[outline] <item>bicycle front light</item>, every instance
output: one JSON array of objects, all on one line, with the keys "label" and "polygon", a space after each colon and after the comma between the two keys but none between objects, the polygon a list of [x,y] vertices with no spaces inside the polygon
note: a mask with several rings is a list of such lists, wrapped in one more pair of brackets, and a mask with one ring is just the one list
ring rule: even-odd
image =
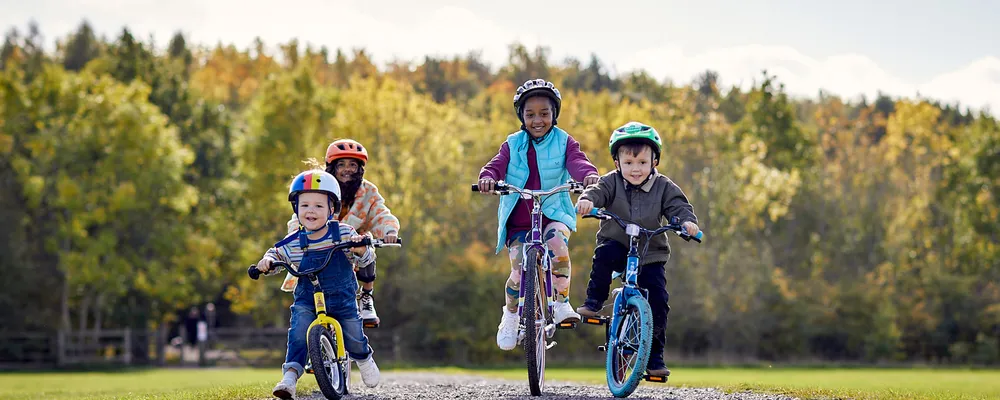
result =
[{"label": "bicycle front light", "polygon": [[638,225],[634,224],[628,224],[625,230],[627,235],[632,236],[638,236],[640,232],[640,228]]}]

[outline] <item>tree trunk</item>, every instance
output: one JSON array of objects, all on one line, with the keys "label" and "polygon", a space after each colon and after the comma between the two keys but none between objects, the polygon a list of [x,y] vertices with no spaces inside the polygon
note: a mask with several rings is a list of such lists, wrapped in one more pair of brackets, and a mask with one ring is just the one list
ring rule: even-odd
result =
[{"label": "tree trunk", "polygon": [[[78,332],[85,332],[87,327],[88,313],[92,299],[93,295],[88,293],[84,295],[79,305],[79,309]],[[84,292],[86,293],[86,289]]]},{"label": "tree trunk", "polygon": [[[63,286],[61,303],[62,302],[61,308],[62,312],[62,325],[58,328],[68,333],[71,328],[69,320],[69,278],[70,276],[69,269],[63,270]],[[63,250],[68,251],[69,249],[69,239],[63,239]]]},{"label": "tree trunk", "polygon": [[[63,271],[63,286],[61,296],[61,324],[58,337],[57,346],[57,366],[64,366],[66,359],[66,335],[70,332],[71,326],[69,315],[69,289],[70,273],[68,269]],[[64,239],[63,249],[68,249],[69,246],[68,239]]]},{"label": "tree trunk", "polygon": [[94,326],[93,333],[96,341],[99,337],[102,329],[103,319],[103,306],[105,294],[101,293],[97,295],[96,301],[94,307]]}]

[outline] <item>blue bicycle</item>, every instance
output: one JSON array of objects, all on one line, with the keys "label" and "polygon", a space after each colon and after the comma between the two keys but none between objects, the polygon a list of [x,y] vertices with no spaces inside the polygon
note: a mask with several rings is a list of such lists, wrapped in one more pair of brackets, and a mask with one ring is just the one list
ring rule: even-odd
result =
[{"label": "blue bicycle", "polygon": [[606,326],[606,344],[597,348],[607,353],[606,362],[606,376],[609,389],[615,397],[627,397],[636,389],[641,379],[654,382],[666,382],[666,376],[649,376],[645,372],[652,343],[652,315],[648,299],[648,291],[637,286],[640,255],[638,251],[638,244],[641,236],[646,239],[642,254],[646,254],[650,238],[666,232],[674,232],[686,241],[694,240],[700,243],[703,235],[700,231],[694,236],[688,235],[675,216],[670,224],[651,231],[606,211],[595,208],[582,218],[593,218],[615,221],[623,228],[630,239],[629,249],[624,273],[615,272],[612,279],[621,277],[622,286],[613,290],[614,301],[611,316],[589,317],[582,318],[584,323]]},{"label": "blue bicycle", "polygon": [[[493,192],[502,195],[516,193],[524,200],[532,202],[531,220],[533,225],[526,244],[522,247],[523,255],[522,263],[520,267],[522,271],[518,302],[518,314],[520,321],[518,340],[523,346],[527,365],[530,391],[533,396],[540,396],[544,384],[545,354],[546,350],[556,345],[555,341],[547,344],[547,339],[552,338],[556,329],[575,329],[576,322],[564,322],[557,324],[553,320],[554,289],[548,245],[542,239],[542,203],[554,194],[567,191],[578,194],[584,192],[584,184],[570,180],[565,184],[546,190],[531,190],[518,188],[501,181],[497,181]],[[478,184],[472,184],[472,191],[479,192]]]}]

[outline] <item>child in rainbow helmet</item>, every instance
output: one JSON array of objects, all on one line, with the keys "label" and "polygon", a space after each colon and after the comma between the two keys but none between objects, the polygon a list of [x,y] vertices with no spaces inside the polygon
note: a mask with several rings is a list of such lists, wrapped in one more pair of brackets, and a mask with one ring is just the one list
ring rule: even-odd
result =
[{"label": "child in rainbow helmet", "polygon": [[[513,108],[521,124],[520,130],[508,135],[495,156],[481,169],[478,185],[480,192],[492,192],[498,179],[524,189],[545,190],[565,183],[570,177],[587,185],[596,183],[599,177],[597,168],[591,163],[574,138],[556,126],[562,103],[560,92],[552,83],[541,79],[531,79],[517,88],[513,98]],[[520,283],[522,248],[531,229],[530,205],[515,193],[501,197],[498,212],[498,231],[497,254],[506,245],[511,265],[511,271],[506,283],[504,295],[506,300],[497,334],[497,344],[503,351],[516,347],[518,322],[516,311]],[[543,204],[542,236],[548,245],[552,256],[552,269],[555,298],[553,316],[556,323],[578,321],[580,317],[569,303],[571,268],[568,246],[569,231],[575,231],[577,219],[568,192],[552,195]]]},{"label": "child in rainbow helmet", "polygon": [[[590,187],[579,197],[576,207],[579,214],[586,215],[595,207],[602,208],[622,218],[638,224],[648,230],[660,229],[663,221],[678,217],[688,234],[695,235],[699,232],[696,215],[684,192],[670,179],[656,170],[661,154],[662,141],[655,129],[640,122],[629,122],[612,132],[609,142],[609,149],[617,169],[601,177],[597,185]],[[641,255],[637,285],[648,290],[648,297],[653,319],[653,340],[646,372],[651,375],[666,376],[670,373],[663,360],[669,295],[665,287],[665,263],[669,260],[670,250],[666,235],[658,235],[649,240],[647,253]],[[597,236],[598,244],[595,249],[586,302],[576,310],[580,315],[592,317],[598,314],[609,294],[612,271],[624,272],[630,239],[615,221],[602,221]],[[647,245],[644,241],[638,245],[641,250]]]},{"label": "child in rainbow helmet", "polygon": [[[371,388],[379,384],[380,374],[363,328],[354,296],[357,290],[353,263],[372,263],[376,257],[372,246],[358,247],[330,255],[331,248],[341,241],[359,241],[366,237],[357,233],[350,225],[338,223],[333,217],[340,210],[341,192],[336,179],[329,173],[319,169],[301,172],[291,181],[288,198],[300,227],[270,248],[256,265],[258,270],[267,275],[275,275],[280,270],[270,267],[273,261],[289,262],[290,268],[315,269],[329,258],[329,265],[317,275],[325,294],[327,314],[338,320],[343,330],[346,350],[352,359],[356,360],[364,383]],[[294,286],[294,300],[292,304],[285,362],[282,366],[283,377],[273,389],[273,395],[283,399],[294,399],[297,379],[303,375],[307,357],[306,335],[310,324],[315,320],[314,287],[311,283]]]},{"label": "child in rainbow helmet", "polygon": [[[376,185],[364,178],[365,167],[369,160],[368,150],[358,142],[350,139],[340,139],[334,141],[328,146],[325,157],[326,171],[336,178],[342,194],[343,206],[336,218],[340,222],[351,226],[362,234],[370,233],[388,243],[396,243],[400,226],[398,218],[393,215],[380,194]],[[379,322],[373,299],[374,282],[376,278],[376,265],[373,261],[357,268],[356,277],[362,284],[359,299],[362,320]],[[294,287],[296,278],[288,274],[282,285],[282,290],[289,291]],[[299,225],[297,217],[293,214],[287,225],[290,233],[298,229]]]}]

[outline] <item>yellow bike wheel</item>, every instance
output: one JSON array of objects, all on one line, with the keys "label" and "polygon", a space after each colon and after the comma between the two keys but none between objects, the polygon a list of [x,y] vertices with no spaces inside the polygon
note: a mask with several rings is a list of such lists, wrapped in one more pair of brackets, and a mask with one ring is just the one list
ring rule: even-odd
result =
[{"label": "yellow bike wheel", "polygon": [[349,372],[342,361],[347,360],[346,354],[339,358],[336,352],[337,346],[337,338],[324,325],[316,325],[309,331],[308,344],[309,358],[313,368],[314,374],[321,391],[327,399],[338,400],[347,393],[347,381]]}]

